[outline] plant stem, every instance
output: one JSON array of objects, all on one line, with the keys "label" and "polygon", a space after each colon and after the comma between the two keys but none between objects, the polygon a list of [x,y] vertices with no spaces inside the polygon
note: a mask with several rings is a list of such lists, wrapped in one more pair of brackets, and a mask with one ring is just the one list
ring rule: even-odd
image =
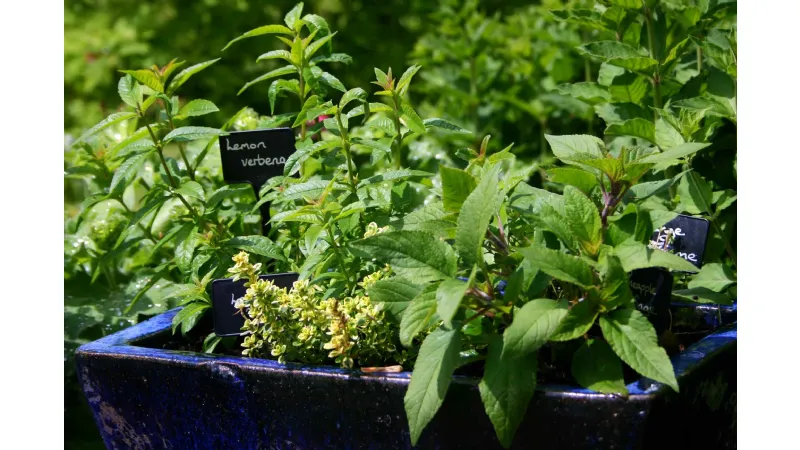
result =
[{"label": "plant stem", "polygon": [[[658,110],[662,108],[662,102],[660,86],[661,81],[659,65],[656,64],[652,80],[654,89],[653,96],[653,105],[656,110],[654,120],[658,120],[660,115]],[[645,5],[644,8],[644,17],[646,22],[648,38],[648,48],[651,58],[658,60],[659,59],[655,53],[655,39],[653,27],[652,11]]]},{"label": "plant stem", "polygon": [[[152,241],[156,245],[157,241],[152,234],[150,230],[146,228],[139,222],[138,224],[137,222],[138,227],[145,233],[146,237]],[[117,199],[117,200],[129,214],[133,214],[133,211],[126,205],[122,199]]]},{"label": "plant stem", "polygon": [[[591,64],[588,58],[584,58],[584,77],[586,82],[592,82],[591,69]],[[587,119],[588,129],[588,134],[593,134],[594,112],[593,108],[589,108],[588,113]],[[588,38],[584,32],[583,34],[583,40],[584,42],[588,41]]]},{"label": "plant stem", "polygon": [[354,167],[347,130],[342,121],[341,120],[341,111],[336,111],[336,118],[342,137],[342,143],[346,156],[347,162],[348,178],[350,182],[350,187],[353,194],[357,196],[357,187],[354,175],[355,172]]},{"label": "plant stem", "polygon": [[702,70],[702,49],[699,44],[698,46],[697,44],[696,50],[697,66],[697,70],[699,74]]},{"label": "plant stem", "polygon": [[401,126],[399,118],[401,114],[400,111],[399,99],[397,93],[393,91],[394,113],[393,118],[396,131],[397,134],[395,139],[392,143],[392,156],[395,169],[399,170],[402,166],[402,160],[401,147],[402,143]]},{"label": "plant stem", "polygon": [[[185,145],[182,143],[178,143],[179,152],[186,166],[190,178],[193,182],[195,179],[194,171],[186,155],[185,149]],[[175,128],[172,118],[165,105],[165,110],[171,130],[174,130]]]},{"label": "plant stem", "polygon": [[479,124],[479,117],[477,111],[478,100],[477,77],[477,69],[474,55],[470,57],[470,113],[472,117],[474,129],[473,129],[476,133],[480,131]]},{"label": "plant stem", "polygon": [[344,259],[340,251],[340,248],[334,237],[333,231],[329,222],[326,227],[326,229],[328,232],[328,236],[331,247],[334,251],[338,264],[347,284],[351,294],[355,291],[355,283],[351,281],[350,277],[344,264]]}]

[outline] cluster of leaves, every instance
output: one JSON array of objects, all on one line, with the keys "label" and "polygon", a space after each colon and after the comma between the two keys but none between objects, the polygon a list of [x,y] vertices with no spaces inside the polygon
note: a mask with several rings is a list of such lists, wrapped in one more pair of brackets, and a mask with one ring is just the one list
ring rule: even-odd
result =
[{"label": "cluster of leaves", "polygon": [[[606,124],[605,135],[615,138],[608,143],[613,148],[636,145],[660,150],[654,172],[640,190],[648,190],[647,207],[654,210],[683,213],[704,217],[711,221],[712,232],[704,259],[707,263],[700,274],[691,280],[679,279],[686,289],[680,289],[674,294],[682,299],[719,303],[730,302],[735,295],[735,244],[735,179],[736,73],[736,2],[721,0],[698,1],[680,0],[599,0],[592,9],[565,9],[552,12],[559,19],[600,33],[602,40],[581,45],[576,49],[588,58],[601,63],[597,81],[561,85],[556,90],[588,104]],[[571,173],[557,170],[550,174],[550,181],[561,182],[571,178]]]},{"label": "cluster of leaves", "polygon": [[627,395],[623,374],[623,362],[640,374],[678,389],[671,364],[649,321],[636,309],[626,273],[651,266],[694,272],[694,266],[678,256],[648,247],[653,230],[671,218],[637,206],[638,198],[629,194],[642,176],[663,160],[656,149],[624,149],[614,156],[599,138],[584,136],[547,136],[557,158],[593,181],[592,185],[565,185],[562,195],[532,187],[524,182],[532,170],[510,171],[514,157],[508,148],[492,155],[478,154],[464,170],[441,166],[442,189],[440,199],[406,216],[398,229],[352,243],[353,250],[389,265],[397,276],[377,281],[369,291],[372,301],[381,301],[400,312],[400,341],[408,347],[422,330],[437,327],[422,342],[405,402],[413,443],[444,400],[452,374],[465,361],[458,355],[467,350],[486,360],[480,391],[488,414],[503,445],[509,446],[537,384],[538,350],[548,342],[557,342],[548,349],[571,361],[571,374],[580,385],[599,392]]}]

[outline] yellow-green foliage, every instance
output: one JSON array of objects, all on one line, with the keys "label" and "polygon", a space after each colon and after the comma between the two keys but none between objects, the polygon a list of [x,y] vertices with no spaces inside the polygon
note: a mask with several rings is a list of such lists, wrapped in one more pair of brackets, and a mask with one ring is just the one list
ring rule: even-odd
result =
[{"label": "yellow-green foliage", "polygon": [[359,292],[352,297],[322,299],[322,288],[305,280],[296,281],[290,290],[276,286],[272,281],[258,279],[261,264],[251,264],[247,253],[241,252],[233,258],[235,266],[229,270],[235,280],[245,279],[247,290],[245,296],[237,300],[236,305],[246,319],[243,329],[246,333],[242,352],[244,356],[277,357],[280,362],[323,363],[332,360],[344,367],[395,364],[402,364],[406,358],[405,352],[399,351],[392,338],[397,335],[396,326],[386,319],[381,304],[373,304],[363,290],[389,273],[388,267],[365,277],[359,284]]}]

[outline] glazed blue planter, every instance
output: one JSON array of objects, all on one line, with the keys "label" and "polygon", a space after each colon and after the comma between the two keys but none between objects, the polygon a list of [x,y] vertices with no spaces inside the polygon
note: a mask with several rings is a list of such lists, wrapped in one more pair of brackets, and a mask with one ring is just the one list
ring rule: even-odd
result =
[{"label": "glazed blue planter", "polygon": [[[178,310],[174,310],[81,347],[76,352],[79,379],[107,448],[116,449],[411,449],[403,401],[411,373],[367,374],[330,367],[310,367],[267,360],[161,349],[171,336],[171,320]],[[547,384],[539,386],[518,431],[512,449],[569,449],[736,448],[736,313],[735,308],[673,306],[673,322],[686,321],[716,329],[672,358],[681,393],[644,378],[628,385],[631,396],[625,399],[573,387]],[[417,448],[432,449],[501,449],[481,402],[476,379],[456,375],[439,414],[424,431]]]}]

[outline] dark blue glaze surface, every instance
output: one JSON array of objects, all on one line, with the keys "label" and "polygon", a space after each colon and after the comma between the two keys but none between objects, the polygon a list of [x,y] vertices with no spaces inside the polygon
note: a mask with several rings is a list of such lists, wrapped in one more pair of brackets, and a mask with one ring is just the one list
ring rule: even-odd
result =
[{"label": "dark blue glaze surface", "polygon": [[[159,349],[159,344],[169,337],[174,310],[79,348],[76,354],[79,378],[107,447],[117,449],[411,449],[403,403],[410,372],[391,374],[368,374],[332,367],[281,364],[277,361]],[[736,366],[736,308],[673,305],[673,314],[725,325],[679,353],[672,359],[681,389],[678,395],[662,384],[643,379],[627,385],[631,395],[625,399],[570,386],[540,385],[511,448],[563,449],[735,448]],[[424,432],[417,448],[434,449],[501,449],[485,413],[477,389],[477,378],[455,377],[442,408]]]}]

